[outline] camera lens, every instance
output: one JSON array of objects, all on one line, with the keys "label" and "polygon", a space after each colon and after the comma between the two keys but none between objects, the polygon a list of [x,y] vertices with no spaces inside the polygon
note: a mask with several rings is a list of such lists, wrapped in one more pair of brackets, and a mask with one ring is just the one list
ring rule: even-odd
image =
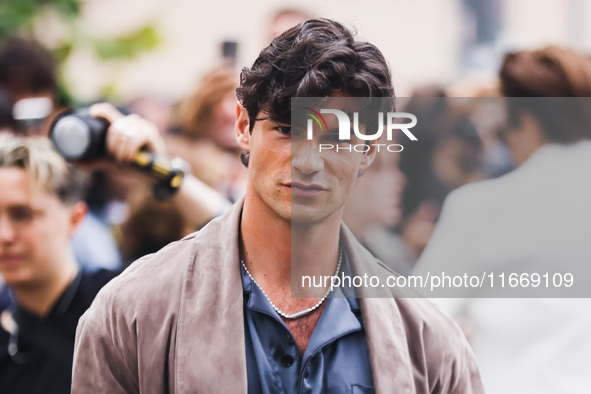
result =
[{"label": "camera lens", "polygon": [[59,116],[54,123],[50,132],[50,137],[59,153],[68,160],[86,160],[98,158],[105,155],[105,141],[108,124],[105,120],[88,116],[84,114],[70,112]]},{"label": "camera lens", "polygon": [[57,121],[53,130],[52,138],[59,152],[68,160],[74,160],[81,159],[91,144],[90,131],[88,125],[80,118],[73,116],[67,116]]}]

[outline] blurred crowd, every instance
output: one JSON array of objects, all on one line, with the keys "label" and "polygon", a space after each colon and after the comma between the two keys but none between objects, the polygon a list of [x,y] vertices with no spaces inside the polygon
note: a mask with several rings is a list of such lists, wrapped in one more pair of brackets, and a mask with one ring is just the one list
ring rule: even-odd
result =
[{"label": "blurred crowd", "polygon": [[[76,322],[101,286],[135,260],[201,228],[243,196],[247,175],[235,137],[236,94],[240,73],[230,49],[214,70],[202,76],[193,93],[174,104],[156,97],[138,97],[127,103],[93,105],[88,112],[109,122],[105,159],[68,163],[54,152],[48,137],[56,117],[72,105],[60,89],[53,60],[38,43],[15,37],[0,44],[0,277],[0,392],[68,393]],[[512,264],[513,268],[542,259],[540,243],[553,246],[552,256],[571,259],[587,257],[590,246],[563,241],[559,235],[575,228],[589,231],[589,172],[591,125],[584,107],[572,129],[544,117],[550,109],[513,105],[509,111],[499,109],[497,97],[591,97],[591,60],[566,48],[551,47],[506,54],[497,84],[465,87],[462,92],[433,84],[416,88],[411,97],[398,99],[398,109],[415,114],[420,121],[413,131],[420,142],[407,144],[399,154],[380,152],[372,166],[359,178],[343,218],[357,238],[378,258],[402,275],[423,272],[451,261],[464,259],[467,264]],[[481,365],[485,386],[491,393],[574,392],[589,380],[590,323],[588,303],[532,302],[495,304],[495,300],[441,305],[462,319]],[[185,178],[172,197],[165,199],[154,197],[155,178],[134,168],[134,155],[142,149],[169,164],[178,157]],[[269,39],[311,16],[294,9],[278,12],[269,25]],[[510,245],[511,239],[541,228],[549,230],[521,248]],[[552,168],[560,160],[562,173],[543,173],[539,179],[524,173]],[[553,328],[532,339],[522,327],[534,330],[542,325]],[[521,360],[509,360],[516,343],[520,346]],[[575,224],[559,218],[565,215],[578,220]],[[563,208],[550,223],[548,214]],[[560,335],[564,344],[548,344]],[[122,118],[129,122],[126,127],[116,128]],[[527,386],[532,379],[540,383],[540,387]],[[510,228],[518,222],[519,231]]]}]

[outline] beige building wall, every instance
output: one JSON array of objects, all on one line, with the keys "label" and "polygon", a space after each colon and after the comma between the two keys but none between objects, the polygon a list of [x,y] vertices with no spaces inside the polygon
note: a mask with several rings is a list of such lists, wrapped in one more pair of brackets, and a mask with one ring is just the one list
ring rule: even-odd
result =
[{"label": "beige building wall", "polygon": [[509,43],[519,48],[535,47],[549,45],[566,45],[582,51],[591,51],[591,3],[587,0],[519,0],[515,1],[504,0],[504,17],[506,25],[505,36]]},{"label": "beige building wall", "polygon": [[[273,12],[278,9],[293,6],[293,2],[266,0],[251,1],[137,0],[88,0],[84,9],[83,23],[89,34],[99,37],[107,37],[128,32],[148,22],[156,23],[163,41],[158,49],[132,62],[100,64],[90,52],[81,51],[72,56],[66,70],[66,76],[76,96],[86,100],[96,99],[104,86],[110,83],[116,86],[119,97],[124,100],[140,95],[150,94],[176,100],[189,93],[203,73],[217,66],[220,55],[219,43],[226,38],[240,41],[238,66],[250,65],[266,42],[268,23]],[[327,0],[323,1],[301,0],[296,5],[316,16],[333,18],[357,29],[359,37],[373,42],[382,50],[392,66],[399,95],[408,95],[415,86],[434,82],[446,84],[466,75],[460,63],[462,24],[461,0]],[[543,45],[551,43],[576,45],[579,49],[591,50],[591,1],[580,0],[504,0],[503,11],[504,27],[500,45],[509,48],[520,48]]]}]

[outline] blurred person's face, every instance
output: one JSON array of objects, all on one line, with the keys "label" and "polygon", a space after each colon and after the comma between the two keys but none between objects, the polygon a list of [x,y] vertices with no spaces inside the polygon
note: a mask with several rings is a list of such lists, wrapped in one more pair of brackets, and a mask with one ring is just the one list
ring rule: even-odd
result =
[{"label": "blurred person's face", "polygon": [[29,286],[41,285],[51,280],[66,262],[68,257],[68,242],[84,216],[85,206],[82,202],[67,207],[55,196],[30,183],[26,170],[14,167],[1,167],[0,175],[0,274],[8,286]]},{"label": "blurred person's face", "polygon": [[129,170],[127,171],[111,170],[106,172],[106,178],[109,200],[125,201],[128,195],[138,183],[137,176]]},{"label": "blurred person's face", "polygon": [[236,92],[233,90],[227,93],[222,101],[213,109],[208,127],[208,132],[209,136],[216,144],[224,149],[233,150],[238,149],[238,144],[236,140],[235,130],[236,114],[235,110],[237,101]]},{"label": "blurred person's face", "polygon": [[390,227],[395,226],[400,219],[402,211],[402,194],[406,183],[406,179],[398,167],[399,157],[398,153],[382,151],[364,174],[358,179],[346,208],[345,217],[351,219],[353,223],[363,226],[375,224]]},{"label": "blurred person's face", "polygon": [[469,182],[474,174],[470,173],[467,169],[462,168],[462,158],[464,153],[471,148],[457,138],[449,138],[440,142],[435,148],[433,154],[433,170],[439,179],[447,186],[452,189],[457,188]]},{"label": "blurred person's face", "polygon": [[134,100],[129,106],[129,111],[139,115],[152,123],[157,127],[161,134],[166,134],[168,130],[172,114],[172,110],[171,106],[164,102],[148,97],[141,97]]},{"label": "blurred person's face", "polygon": [[[306,140],[304,132],[291,134],[289,125],[280,125],[271,120],[256,120],[252,133],[248,133],[248,116],[244,108],[238,107],[237,129],[239,142],[242,149],[250,153],[248,194],[252,195],[277,216],[292,223],[308,225],[321,222],[334,215],[341,215],[343,207],[352,190],[360,170],[365,170],[371,163],[375,155],[374,149],[367,153],[342,151],[327,151],[319,152],[319,144],[338,143],[338,120],[333,116],[328,122],[328,129],[335,132],[315,133],[313,141]],[[264,118],[262,111],[256,118]]]}]

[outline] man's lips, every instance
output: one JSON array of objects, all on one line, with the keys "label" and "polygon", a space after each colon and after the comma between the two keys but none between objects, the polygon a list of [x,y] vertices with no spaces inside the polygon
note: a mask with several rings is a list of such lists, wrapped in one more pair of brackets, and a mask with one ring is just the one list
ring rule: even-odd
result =
[{"label": "man's lips", "polygon": [[292,195],[309,196],[313,196],[329,190],[321,185],[315,184],[307,184],[296,182],[292,182],[284,185],[289,188],[290,188]]},{"label": "man's lips", "polygon": [[23,260],[24,256],[16,254],[2,254],[4,255],[0,255],[0,265],[7,266],[12,266],[17,264]]}]

